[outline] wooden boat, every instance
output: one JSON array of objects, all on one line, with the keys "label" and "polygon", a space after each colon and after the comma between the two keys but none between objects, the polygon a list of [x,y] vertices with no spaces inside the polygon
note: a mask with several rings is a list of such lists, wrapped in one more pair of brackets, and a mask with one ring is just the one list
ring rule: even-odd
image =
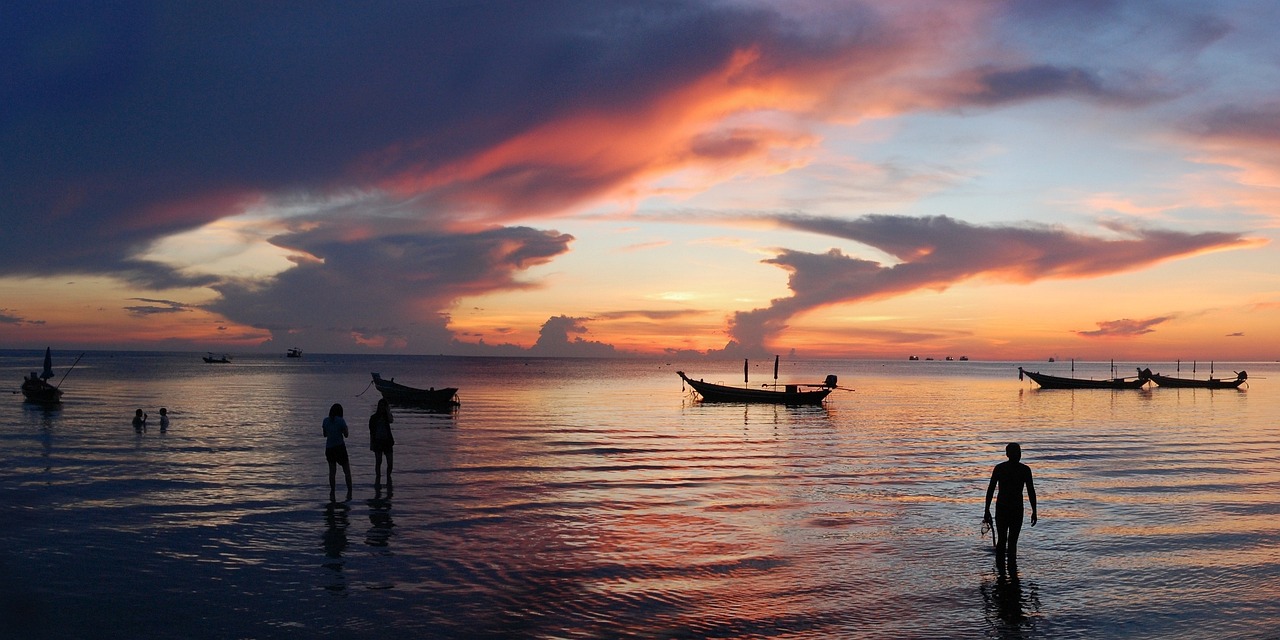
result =
[{"label": "wooden boat", "polygon": [[459,404],[456,398],[458,388],[424,389],[415,388],[397,383],[392,379],[388,380],[381,377],[379,373],[372,373],[373,384],[389,403],[405,406],[413,406],[435,408],[453,407]]},{"label": "wooden boat", "polygon": [[[782,390],[764,388],[756,389],[744,387],[737,387],[715,384],[689,378],[683,371],[677,371],[678,375],[698,393],[704,402],[765,403],[792,405],[819,405],[836,387],[837,377],[829,374],[823,384],[792,384],[784,385]],[[803,386],[812,390],[800,390]]]},{"label": "wooden boat", "polygon": [[212,364],[217,363],[221,363],[225,364],[231,362],[229,356],[225,354],[215,357],[214,353],[210,353],[202,358],[204,362]]},{"label": "wooden boat", "polygon": [[1139,375],[1132,379],[1127,378],[1091,379],[1072,378],[1056,376],[1027,371],[1019,367],[1019,380],[1028,377],[1044,389],[1140,389],[1150,380],[1149,370],[1139,371]]},{"label": "wooden boat", "polygon": [[[59,385],[48,384],[48,379],[53,377],[51,349],[47,347],[43,364],[43,371],[39,374],[32,372],[29,377],[24,378],[21,388],[25,401],[36,404],[51,405],[60,404],[63,393]],[[73,370],[83,354],[71,365]],[[63,381],[72,370],[68,369],[67,373],[63,375]]]},{"label": "wooden boat", "polygon": [[1236,378],[1232,379],[1215,378],[1211,377],[1207,379],[1195,379],[1172,377],[1149,373],[1149,368],[1147,371],[1151,380],[1161,387],[1182,388],[1234,389],[1238,389],[1249,378],[1246,371],[1237,372]]},{"label": "wooden boat", "polygon": [[302,350],[297,347],[288,349],[286,357],[291,358],[302,358]]}]

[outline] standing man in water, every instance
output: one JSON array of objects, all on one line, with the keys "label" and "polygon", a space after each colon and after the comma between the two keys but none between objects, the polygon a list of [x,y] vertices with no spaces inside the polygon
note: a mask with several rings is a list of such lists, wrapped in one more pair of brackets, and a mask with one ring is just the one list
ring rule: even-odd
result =
[{"label": "standing man in water", "polygon": [[992,523],[991,502],[998,486],[994,524],[997,534],[996,551],[998,564],[1002,570],[1006,559],[1011,568],[1016,570],[1017,543],[1023,520],[1022,496],[1024,484],[1031,507],[1030,525],[1035,526],[1037,519],[1037,504],[1031,469],[1020,461],[1021,451],[1019,443],[1009,443],[1006,447],[1007,461],[998,464],[994,467],[986,494],[984,522]]}]

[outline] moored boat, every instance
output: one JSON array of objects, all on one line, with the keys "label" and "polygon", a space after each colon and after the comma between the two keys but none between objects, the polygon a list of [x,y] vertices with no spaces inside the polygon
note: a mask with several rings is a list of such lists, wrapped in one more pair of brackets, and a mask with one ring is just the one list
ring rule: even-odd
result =
[{"label": "moored boat", "polygon": [[[24,378],[21,388],[25,401],[36,404],[51,405],[60,404],[63,393],[59,385],[52,385],[47,381],[55,375],[52,369],[52,358],[51,349],[47,347],[43,364],[43,371],[39,374],[32,372],[29,376]],[[73,370],[83,354],[71,365]],[[63,377],[64,381],[71,369],[68,369],[67,373]]]},{"label": "moored boat", "polygon": [[1248,375],[1246,371],[1239,371],[1236,378],[1230,379],[1220,378],[1196,379],[1172,377],[1158,374],[1150,374],[1149,378],[1161,387],[1180,388],[1233,389],[1237,389],[1247,381]]},{"label": "moored boat", "polygon": [[822,384],[784,384],[782,390],[764,388],[756,389],[715,384],[689,378],[683,371],[678,371],[678,376],[698,393],[704,402],[769,403],[791,405],[820,405],[837,386],[837,377],[829,374]]},{"label": "moored boat", "polygon": [[413,406],[433,408],[445,408],[459,405],[456,399],[458,388],[435,388],[423,389],[406,386],[395,382],[393,378],[389,380],[382,378],[379,373],[372,373],[373,384],[382,395],[389,403],[404,406]]},{"label": "moored boat", "polygon": [[1150,370],[1140,370],[1137,378],[1126,378],[1120,377],[1104,379],[1088,379],[1057,376],[1028,371],[1019,366],[1019,377],[1020,381],[1025,375],[1044,389],[1141,389],[1150,379]]}]

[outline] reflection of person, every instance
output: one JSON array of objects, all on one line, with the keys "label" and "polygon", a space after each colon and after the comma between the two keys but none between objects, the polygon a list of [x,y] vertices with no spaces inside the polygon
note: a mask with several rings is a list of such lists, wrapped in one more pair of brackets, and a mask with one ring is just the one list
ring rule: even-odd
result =
[{"label": "reflection of person", "polygon": [[334,403],[331,408],[328,417],[324,419],[321,427],[326,438],[326,457],[329,472],[330,500],[335,501],[336,483],[336,465],[341,465],[344,471],[347,490],[347,500],[351,500],[352,486],[350,464],[347,450],[345,444],[345,439],[348,435],[348,428],[343,416],[342,404]]},{"label": "reflection of person", "polygon": [[134,417],[132,421],[133,426],[136,432],[141,433],[146,431],[147,414],[144,413],[142,409],[136,409]]},{"label": "reflection of person", "polygon": [[369,420],[370,440],[370,448],[375,454],[375,486],[381,486],[383,456],[385,455],[387,466],[386,480],[389,487],[392,483],[393,457],[394,440],[390,425],[394,421],[387,399],[381,399]]},{"label": "reflection of person", "polygon": [[1033,527],[1037,521],[1037,503],[1032,474],[1028,466],[1020,462],[1021,454],[1020,444],[1010,442],[1006,447],[1007,461],[998,464],[994,467],[987,491],[984,521],[991,522],[992,518],[990,508],[993,495],[999,489],[996,499],[996,513],[994,521],[997,534],[996,550],[998,563],[1002,564],[1007,560],[1011,566],[1016,567],[1017,543],[1023,520],[1022,494],[1024,485],[1032,511],[1030,521]]},{"label": "reflection of person", "polygon": [[160,430],[162,433],[167,431],[170,423],[167,411],[167,408],[162,407],[159,411],[160,417]]}]

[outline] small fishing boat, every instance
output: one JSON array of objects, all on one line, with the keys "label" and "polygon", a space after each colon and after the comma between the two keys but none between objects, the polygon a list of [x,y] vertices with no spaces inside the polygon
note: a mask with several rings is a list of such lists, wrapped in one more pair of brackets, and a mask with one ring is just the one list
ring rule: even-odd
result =
[{"label": "small fishing boat", "polygon": [[393,378],[389,380],[382,378],[379,373],[372,373],[373,384],[382,395],[389,403],[405,406],[413,406],[435,408],[453,407],[459,404],[456,398],[458,388],[422,389],[407,386],[395,382]]},{"label": "small fishing boat", "polygon": [[226,364],[232,362],[229,356],[225,354],[215,356],[213,353],[210,353],[202,358],[205,363],[213,364],[217,363]]},{"label": "small fishing boat", "polygon": [[291,358],[302,358],[302,350],[299,348],[293,347],[295,348],[289,348],[287,352],[286,357]]},{"label": "small fishing boat", "polygon": [[1022,380],[1024,376],[1028,377],[1044,389],[1140,389],[1150,380],[1149,371],[1139,371],[1139,375],[1133,379],[1120,377],[1105,379],[1087,379],[1056,376],[1028,371],[1019,366],[1019,379]]},{"label": "small fishing boat", "polygon": [[[777,385],[779,359],[775,356],[774,369],[774,385],[764,385],[760,388],[738,387],[710,383],[689,378],[683,371],[676,371],[681,379],[696,391],[704,402],[765,403],[792,405],[819,405],[837,386],[837,377],[829,374],[822,384],[793,384]],[[748,380],[748,361],[744,360],[744,386]]]},{"label": "small fishing boat", "polygon": [[1161,387],[1185,388],[1232,389],[1237,389],[1246,382],[1248,375],[1246,371],[1237,372],[1236,378],[1232,379],[1217,378],[1199,379],[1181,378],[1149,373],[1149,378]]},{"label": "small fishing boat", "polygon": [[[56,405],[61,403],[63,392],[60,388],[61,380],[59,385],[48,384],[48,379],[53,377],[51,349],[47,347],[43,364],[43,371],[39,374],[32,372],[29,377],[24,378],[21,388],[25,401],[36,404],[49,405]],[[72,370],[84,355],[80,355],[72,366]],[[63,381],[71,370],[70,368],[63,377]]]}]

